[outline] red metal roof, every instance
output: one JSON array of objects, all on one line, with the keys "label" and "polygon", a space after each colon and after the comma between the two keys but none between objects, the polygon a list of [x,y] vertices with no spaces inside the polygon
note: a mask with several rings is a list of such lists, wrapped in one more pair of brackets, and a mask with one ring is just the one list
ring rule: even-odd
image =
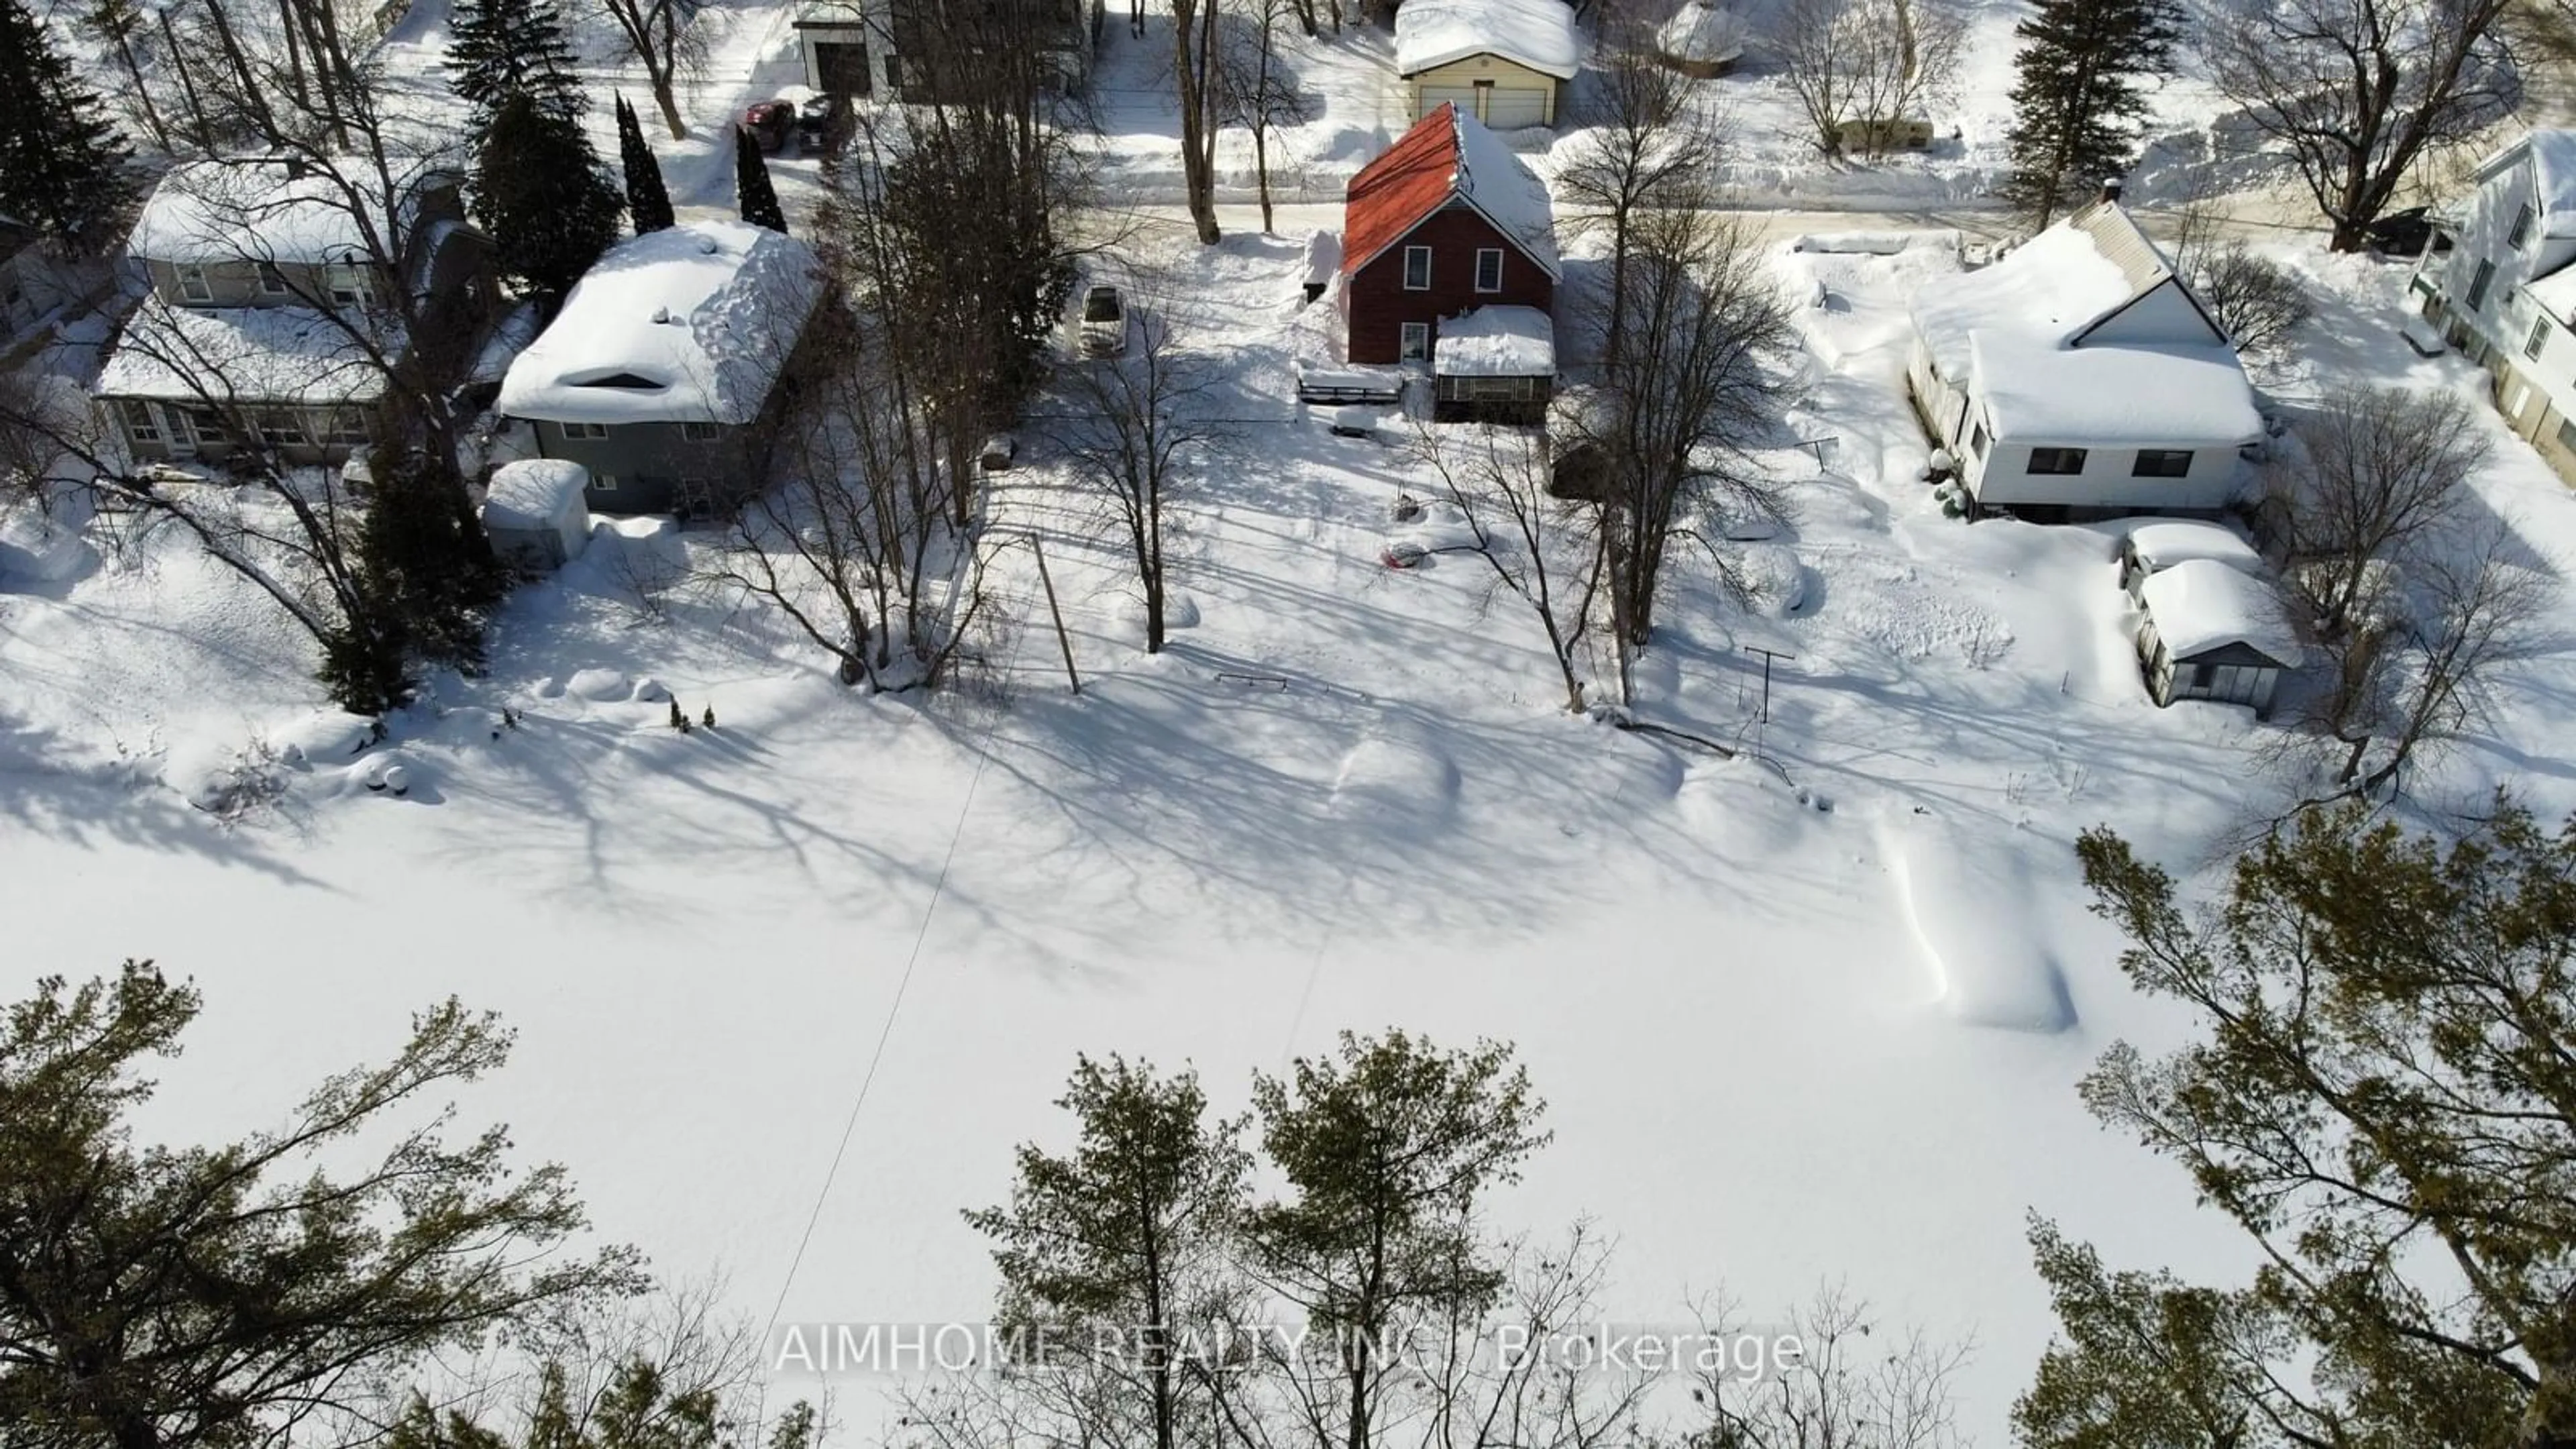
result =
[{"label": "red metal roof", "polygon": [[1342,270],[1353,273],[1447,202],[1454,192],[1459,166],[1459,148],[1454,106],[1446,102],[1415,124],[1398,142],[1355,175],[1347,187]]}]

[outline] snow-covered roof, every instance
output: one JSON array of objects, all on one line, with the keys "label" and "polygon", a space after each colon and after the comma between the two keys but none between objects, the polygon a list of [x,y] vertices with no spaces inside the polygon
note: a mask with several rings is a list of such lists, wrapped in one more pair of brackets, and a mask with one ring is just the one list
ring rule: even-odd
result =
[{"label": "snow-covered roof", "polygon": [[2576,318],[2576,265],[2562,268],[2522,286],[2522,292],[2543,310],[2564,324]]},{"label": "snow-covered roof", "polygon": [[2529,155],[2534,171],[2534,209],[2541,219],[2541,235],[2550,238],[2576,237],[2576,129],[2538,128],[2500,149],[2481,164],[2476,173],[2482,183]]},{"label": "snow-covered roof", "polygon": [[1406,0],[1395,19],[1396,69],[1404,78],[1477,55],[1494,55],[1560,79],[1571,79],[1580,67],[1582,49],[1571,6],[1563,0]]},{"label": "snow-covered roof", "polygon": [[1439,324],[1434,351],[1434,373],[1443,376],[1552,376],[1556,372],[1551,321],[1545,312],[1526,306],[1488,305]]},{"label": "snow-covered roof", "polygon": [[1748,28],[1743,18],[1725,6],[1708,4],[1703,0],[1689,0],[1657,31],[1656,46],[1661,53],[1685,61],[1717,63],[1735,59],[1743,54]]},{"label": "snow-covered roof", "polygon": [[2242,644],[2284,665],[2296,664],[2302,648],[2276,595],[2258,579],[2214,560],[2192,559],[2153,574],[2142,587],[2142,600],[2169,655],[2181,662],[2233,644]]},{"label": "snow-covered roof", "polygon": [[512,362],[499,394],[498,410],[508,416],[564,422],[709,422],[740,426],[758,415],[821,292],[815,255],[802,241],[734,219],[686,222],[620,243],[608,251],[574,287],[554,321]]},{"label": "snow-covered roof", "polygon": [[2225,347],[2144,347],[2110,346],[2063,349],[2008,333],[1970,333],[1972,390],[1984,398],[1989,424],[1997,440],[2039,444],[2203,447],[2249,443],[2265,435],[2249,386],[2233,352]]},{"label": "snow-covered roof", "polygon": [[1558,258],[1554,240],[1552,203],[1545,185],[1534,170],[1480,122],[1460,111],[1456,116],[1458,162],[1454,191],[1510,236],[1552,277],[1558,274]]},{"label": "snow-covered roof", "polygon": [[[384,374],[342,321],[316,309],[293,307],[245,308],[176,308],[155,297],[146,297],[127,322],[94,387],[99,396],[190,402],[241,402],[321,406],[372,402],[384,393]],[[389,356],[401,352],[401,339],[389,322],[375,322],[370,334]]]},{"label": "snow-covered roof", "polygon": [[2214,561],[2246,572],[2259,572],[2263,566],[2260,554],[2237,533],[2218,523],[2195,520],[2160,520],[2139,525],[2127,536],[2130,549],[2150,572],[2197,560]]},{"label": "snow-covered roof", "polygon": [[[127,244],[133,256],[172,263],[219,263],[246,259],[316,264],[371,258],[370,231],[380,247],[396,244],[385,215],[386,186],[378,180],[373,160],[351,157],[316,166],[271,159],[197,161],[167,171],[140,212]],[[425,192],[453,184],[453,173],[424,157],[388,157],[392,193],[399,198],[403,226]]]},{"label": "snow-covered roof", "polygon": [[2063,220],[2039,233],[1991,266],[1961,275],[1944,275],[1918,292],[1911,303],[1916,328],[1931,349],[1936,368],[1955,383],[1968,377],[1970,333],[1981,330],[2017,332],[2052,346],[2061,345],[2099,318],[2126,305],[2140,293],[2138,283],[2120,261],[2104,254],[2093,231]]},{"label": "snow-covered roof", "polygon": [[488,527],[524,530],[550,529],[582,508],[589,477],[585,467],[567,460],[538,458],[507,462],[493,472],[480,516]]}]

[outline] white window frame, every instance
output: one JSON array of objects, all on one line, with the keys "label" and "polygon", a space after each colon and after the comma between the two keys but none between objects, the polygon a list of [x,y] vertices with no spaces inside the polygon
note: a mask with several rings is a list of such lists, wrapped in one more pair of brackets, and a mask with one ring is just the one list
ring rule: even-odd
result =
[{"label": "white window frame", "polygon": [[[1400,324],[1399,339],[1399,360],[1428,360],[1432,346],[1431,324],[1423,322],[1405,322]],[[1414,343],[1416,337],[1420,338],[1418,349]]]},{"label": "white window frame", "polygon": [[611,493],[618,491],[619,483],[617,475],[605,473],[596,473],[591,475],[589,487],[592,491]]},{"label": "white window frame", "polygon": [[2496,271],[2495,262],[2485,259],[2480,259],[2473,270],[2472,281],[2466,293],[2467,306],[2472,311],[2483,311],[2490,294]]},{"label": "white window frame", "polygon": [[261,409],[254,414],[253,426],[262,444],[273,447],[309,446],[312,441],[304,418],[298,411],[291,409]]},{"label": "white window frame", "polygon": [[2525,354],[2527,359],[2537,360],[2543,354],[2554,319],[2544,312],[2535,319],[2526,343]]},{"label": "white window frame", "polygon": [[176,269],[179,286],[183,300],[194,302],[211,302],[215,299],[211,283],[204,266],[197,264],[179,264]]},{"label": "white window frame", "polygon": [[2535,218],[2532,206],[2526,203],[2519,206],[2507,235],[2508,246],[2518,252],[2525,249],[2529,240],[2531,228]]},{"label": "white window frame", "polygon": [[173,409],[179,420],[184,425],[193,445],[228,445],[234,440],[228,420],[219,410],[210,407]]},{"label": "white window frame", "polygon": [[318,442],[331,445],[345,444],[354,445],[372,441],[362,412],[352,408],[313,409],[306,422],[308,434]]},{"label": "white window frame", "polygon": [[286,296],[291,290],[281,269],[273,262],[256,262],[255,266],[258,280],[258,289],[262,296]]},{"label": "white window frame", "polygon": [[[1505,264],[1503,248],[1479,248],[1475,254],[1474,290],[1479,293],[1497,293],[1502,290]],[[1487,258],[1491,258],[1491,282],[1487,280]]]},{"label": "white window frame", "polygon": [[121,399],[118,404],[119,418],[129,440],[136,443],[160,444],[168,434],[155,404],[147,400],[137,399]]},{"label": "white window frame", "polygon": [[[2141,448],[2133,460],[2132,476],[2146,478],[2186,478],[2195,460],[2195,449]],[[2182,459],[2182,469],[2178,472],[2159,470],[2149,471],[2147,463],[2150,456],[2162,458],[2178,457]]]},{"label": "white window frame", "polygon": [[[1402,261],[1403,271],[1402,286],[1405,291],[1428,291],[1432,286],[1433,248],[1421,245],[1408,245],[1403,248]],[[1415,281],[1415,258],[1420,257],[1420,281]]]},{"label": "white window frame", "polygon": [[[2026,476],[2081,476],[2089,463],[2090,449],[2059,446],[2032,447],[2025,469]],[[2052,455],[2052,460],[2072,454],[2073,468],[2040,468],[2042,454]]]},{"label": "white window frame", "polygon": [[372,277],[362,264],[332,264],[327,273],[329,293],[334,304],[342,306],[373,306],[376,300]]},{"label": "white window frame", "polygon": [[604,440],[608,435],[608,425],[594,422],[581,422],[565,421],[557,424],[561,437],[567,441]]}]

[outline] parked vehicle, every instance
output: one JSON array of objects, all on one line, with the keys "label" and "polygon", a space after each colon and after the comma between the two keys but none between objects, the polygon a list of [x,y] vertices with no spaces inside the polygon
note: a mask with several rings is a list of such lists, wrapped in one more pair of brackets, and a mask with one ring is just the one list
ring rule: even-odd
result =
[{"label": "parked vehicle", "polygon": [[782,149],[797,123],[796,106],[780,99],[756,103],[745,110],[741,124],[752,133],[761,150],[766,153],[776,153]]},{"label": "parked vehicle", "polygon": [[1017,443],[1014,437],[1006,433],[995,433],[984,440],[979,457],[979,465],[985,472],[996,472],[1009,469],[1015,463]]},{"label": "parked vehicle", "polygon": [[2421,255],[2431,239],[2432,225],[2427,207],[2415,207],[2383,215],[2365,228],[2365,238],[2373,249],[2384,255],[2409,258]]},{"label": "parked vehicle", "polygon": [[831,138],[837,98],[827,93],[818,93],[805,99],[797,110],[796,127],[801,149],[811,153],[822,153],[827,147]]},{"label": "parked vehicle", "polygon": [[1117,287],[1105,284],[1092,286],[1085,293],[1079,331],[1081,349],[1085,355],[1097,357],[1115,356],[1124,353],[1127,343],[1127,327],[1122,295]]}]

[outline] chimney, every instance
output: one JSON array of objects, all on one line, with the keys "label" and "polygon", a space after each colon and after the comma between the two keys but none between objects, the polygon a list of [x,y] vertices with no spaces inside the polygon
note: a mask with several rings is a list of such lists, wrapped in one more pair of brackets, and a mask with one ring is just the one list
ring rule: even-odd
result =
[{"label": "chimney", "polygon": [[2099,200],[2106,203],[2116,203],[2121,199],[2123,191],[2123,181],[2118,177],[2109,177],[2102,180]]}]

